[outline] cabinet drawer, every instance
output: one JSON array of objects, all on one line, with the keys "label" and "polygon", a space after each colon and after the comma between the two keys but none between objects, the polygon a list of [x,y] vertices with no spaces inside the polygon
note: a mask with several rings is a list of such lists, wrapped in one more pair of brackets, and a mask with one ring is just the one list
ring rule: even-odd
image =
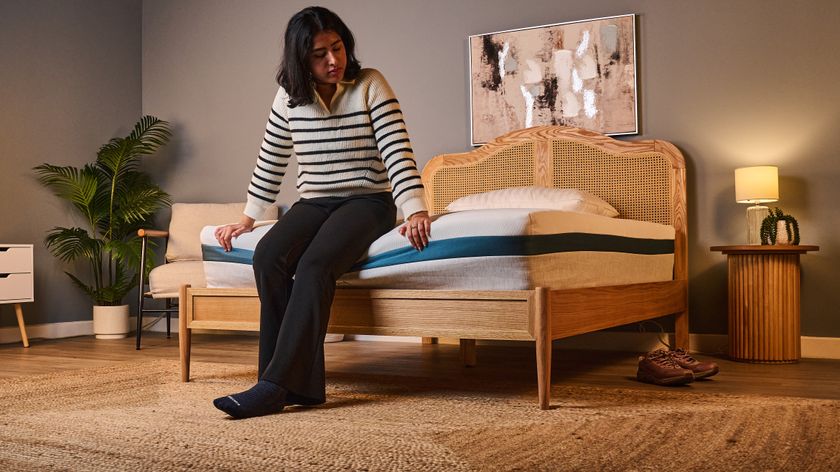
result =
[{"label": "cabinet drawer", "polygon": [[8,274],[0,273],[0,303],[14,301],[33,301],[33,273]]},{"label": "cabinet drawer", "polygon": [[0,273],[32,272],[32,247],[4,247],[0,246]]}]

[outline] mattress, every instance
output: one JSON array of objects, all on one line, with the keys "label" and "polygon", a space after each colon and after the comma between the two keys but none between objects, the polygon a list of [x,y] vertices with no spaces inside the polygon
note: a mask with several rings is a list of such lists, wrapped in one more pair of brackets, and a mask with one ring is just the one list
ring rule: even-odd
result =
[{"label": "mattress", "polygon": [[[338,287],[462,290],[513,290],[546,287],[557,289],[631,284],[672,280],[674,257],[674,228],[666,225],[587,214],[537,209],[494,209],[465,211],[439,215],[434,218],[429,246],[422,251],[414,250],[396,228],[375,241],[352,269],[338,280]],[[250,265],[257,242],[271,227],[263,226],[234,240],[232,252],[225,252],[218,246],[213,235],[214,227],[205,227],[200,234],[207,287],[255,287],[254,278]]]}]

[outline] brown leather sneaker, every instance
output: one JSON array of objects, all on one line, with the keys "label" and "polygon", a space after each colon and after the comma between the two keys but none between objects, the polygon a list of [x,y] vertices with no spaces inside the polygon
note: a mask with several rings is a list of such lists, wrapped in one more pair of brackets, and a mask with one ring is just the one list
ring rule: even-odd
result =
[{"label": "brown leather sneaker", "polygon": [[693,372],[695,379],[701,379],[710,377],[717,374],[719,371],[719,366],[713,362],[701,362],[695,359],[682,348],[671,351],[670,352],[671,357],[680,367],[691,370]]},{"label": "brown leather sneaker", "polygon": [[637,372],[637,379],[641,381],[661,385],[680,385],[689,383],[694,380],[694,376],[693,372],[680,366],[672,357],[668,351],[662,349],[658,349],[640,357]]}]

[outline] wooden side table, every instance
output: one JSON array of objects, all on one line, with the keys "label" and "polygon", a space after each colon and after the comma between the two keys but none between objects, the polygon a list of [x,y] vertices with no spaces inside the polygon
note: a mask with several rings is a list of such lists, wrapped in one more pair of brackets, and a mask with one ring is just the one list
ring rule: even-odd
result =
[{"label": "wooden side table", "polygon": [[800,254],[819,250],[819,246],[797,245],[741,245],[737,246],[712,246],[711,251],[719,251],[728,256],[728,310],[729,354],[732,360],[761,363],[796,363],[801,357],[800,334]]}]

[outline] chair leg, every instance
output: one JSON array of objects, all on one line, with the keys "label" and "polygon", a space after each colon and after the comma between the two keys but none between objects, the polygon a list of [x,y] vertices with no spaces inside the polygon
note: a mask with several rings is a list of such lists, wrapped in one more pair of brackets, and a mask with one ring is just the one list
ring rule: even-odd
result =
[{"label": "chair leg", "polygon": [[188,285],[185,285],[180,288],[179,295],[179,349],[181,365],[181,382],[188,382],[190,373],[190,365],[191,331],[188,327],[186,310],[187,304],[187,291]]},{"label": "chair leg", "polygon": [[147,241],[146,237],[142,237],[141,246],[141,254],[139,272],[138,297],[138,308],[136,334],[136,350],[140,350],[142,323],[144,300],[145,269],[146,263],[146,245]]},{"label": "chair leg", "polygon": [[142,321],[144,308],[144,296],[142,292],[142,285],[140,289],[141,292],[139,296],[138,305],[137,323],[136,330],[136,350],[141,350],[141,346]]}]

